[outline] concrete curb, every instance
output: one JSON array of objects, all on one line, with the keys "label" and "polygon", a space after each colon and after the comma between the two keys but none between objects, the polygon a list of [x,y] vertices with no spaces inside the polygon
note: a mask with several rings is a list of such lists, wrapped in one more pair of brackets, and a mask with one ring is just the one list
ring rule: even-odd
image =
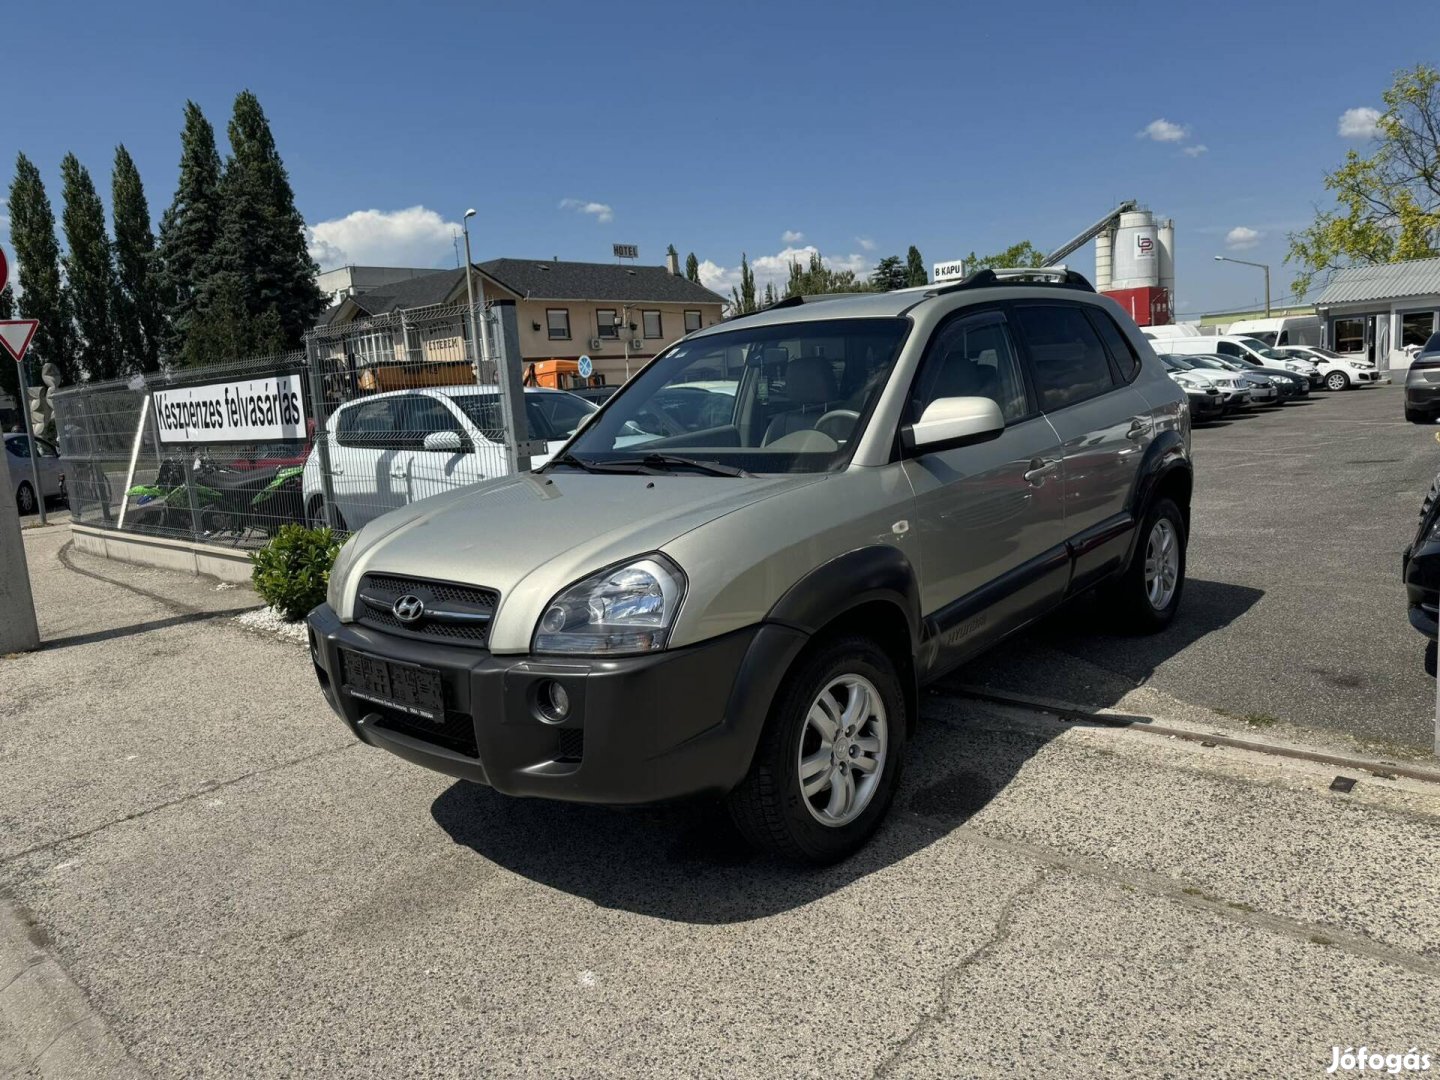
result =
[{"label": "concrete curb", "polygon": [[35,1076],[68,1080],[148,1080],[150,1075],[129,1054],[112,1030],[47,949],[45,933],[8,900],[0,897],[0,1073],[21,1077]]},{"label": "concrete curb", "polygon": [[205,576],[238,584],[249,584],[253,568],[247,551],[189,541],[150,536],[72,523],[70,527],[76,549],[91,555],[137,565],[178,571],[197,576]]}]

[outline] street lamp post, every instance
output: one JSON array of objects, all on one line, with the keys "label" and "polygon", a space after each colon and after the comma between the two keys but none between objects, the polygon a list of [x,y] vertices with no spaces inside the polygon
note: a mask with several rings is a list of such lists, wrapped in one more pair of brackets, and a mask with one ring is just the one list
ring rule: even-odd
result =
[{"label": "street lamp post", "polygon": [[473,283],[473,266],[468,228],[468,220],[477,213],[473,208],[466,211],[462,220],[462,227],[464,235],[467,295],[469,308],[468,316],[472,343],[472,364],[475,374],[476,385],[481,383],[481,371],[480,364],[482,348],[478,334]]},{"label": "street lamp post", "polygon": [[1270,266],[1265,264],[1216,255],[1214,257],[1215,261],[1226,261],[1263,269],[1265,282],[1265,314],[1268,318],[1271,313]]}]

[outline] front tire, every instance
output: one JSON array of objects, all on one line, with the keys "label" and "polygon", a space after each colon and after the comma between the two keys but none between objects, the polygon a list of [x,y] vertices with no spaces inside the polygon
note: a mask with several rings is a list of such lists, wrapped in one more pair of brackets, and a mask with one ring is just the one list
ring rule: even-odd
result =
[{"label": "front tire", "polygon": [[1337,392],[1342,391],[1348,388],[1350,384],[1350,380],[1344,372],[1338,371],[1334,371],[1325,376],[1325,385],[1328,390]]},{"label": "front tire", "polygon": [[1183,515],[1173,499],[1160,498],[1149,507],[1143,519],[1132,561],[1115,587],[1121,629],[1132,633],[1145,634],[1161,631],[1169,625],[1178,610],[1185,580],[1187,535]]},{"label": "front tire", "polygon": [[1434,419],[1429,411],[1422,409],[1418,409],[1407,406],[1404,413],[1407,422],[1415,424],[1420,424],[1431,423]]},{"label": "front tire", "polygon": [[37,502],[33,487],[28,481],[22,481],[17,489],[16,500],[18,513],[23,516],[36,512]]},{"label": "front tire", "polygon": [[727,798],[727,806],[739,830],[752,845],[790,859],[822,865],[840,860],[862,847],[882,822],[899,783],[908,724],[905,699],[895,666],[887,654],[867,637],[844,637],[814,646],[786,677],[774,702],[748,775]]}]

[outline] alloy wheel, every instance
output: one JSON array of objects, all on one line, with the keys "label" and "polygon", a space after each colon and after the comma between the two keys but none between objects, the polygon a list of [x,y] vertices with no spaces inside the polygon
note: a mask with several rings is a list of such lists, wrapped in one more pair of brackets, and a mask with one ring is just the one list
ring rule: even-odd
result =
[{"label": "alloy wheel", "polygon": [[799,748],[797,765],[803,801],[813,818],[827,827],[840,827],[851,823],[862,814],[874,796],[884,773],[889,740],[886,712],[880,693],[866,677],[847,673],[831,680],[819,693],[807,713]]},{"label": "alloy wheel", "polygon": [[32,487],[27,483],[22,483],[17,492],[17,505],[19,513],[23,515],[33,513],[36,509],[36,500]]},{"label": "alloy wheel", "polygon": [[1178,584],[1180,564],[1180,551],[1178,534],[1172,522],[1161,516],[1154,522],[1147,541],[1144,570],[1145,587],[1150,604],[1157,611],[1163,611],[1174,597]]},{"label": "alloy wheel", "polygon": [[1345,375],[1339,372],[1332,372],[1326,379],[1327,388],[1333,391],[1337,391],[1344,390],[1348,384],[1348,380]]}]

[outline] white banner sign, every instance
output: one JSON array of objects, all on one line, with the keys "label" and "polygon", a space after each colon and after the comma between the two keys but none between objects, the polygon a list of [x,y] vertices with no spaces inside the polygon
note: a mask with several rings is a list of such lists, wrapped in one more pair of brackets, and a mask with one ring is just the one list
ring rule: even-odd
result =
[{"label": "white banner sign", "polygon": [[963,279],[965,275],[963,260],[952,260],[952,261],[933,263],[932,274],[932,283],[939,283]]},{"label": "white banner sign", "polygon": [[205,443],[274,441],[304,439],[306,432],[301,376],[296,375],[259,378],[154,392],[155,415],[161,443]]}]

